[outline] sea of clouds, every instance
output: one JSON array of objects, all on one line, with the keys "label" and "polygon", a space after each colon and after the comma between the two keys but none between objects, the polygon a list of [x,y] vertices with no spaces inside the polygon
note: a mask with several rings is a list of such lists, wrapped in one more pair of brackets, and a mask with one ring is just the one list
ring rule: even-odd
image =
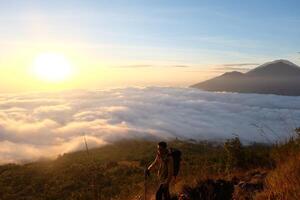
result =
[{"label": "sea of clouds", "polygon": [[4,94],[0,95],[0,164],[11,162],[21,162],[39,159],[43,157],[53,157],[68,152],[84,149],[84,134],[89,147],[99,146],[119,140],[135,138],[144,139],[171,139],[222,140],[238,135],[243,142],[272,142],[285,139],[293,135],[293,130],[300,125],[300,97],[293,97],[270,95],[225,93],[207,92],[190,88],[148,87],[144,88],[126,88],[105,90],[83,91],[71,91],[56,93]]}]

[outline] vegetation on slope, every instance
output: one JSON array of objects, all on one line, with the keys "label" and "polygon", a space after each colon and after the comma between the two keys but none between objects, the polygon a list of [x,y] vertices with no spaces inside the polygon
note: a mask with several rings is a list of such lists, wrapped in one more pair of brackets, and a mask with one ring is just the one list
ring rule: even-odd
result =
[{"label": "vegetation on slope", "polygon": [[[143,198],[144,176],[143,172],[146,166],[154,159],[156,150],[156,141],[141,141],[129,140],[119,142],[88,151],[83,151],[65,154],[52,161],[41,161],[22,165],[10,164],[0,166],[0,200],[16,199],[33,200],[44,200],[105,199],[118,199],[123,200]],[[226,191],[228,194],[228,198],[243,199],[298,199],[300,190],[299,186],[300,180],[299,139],[293,139],[285,144],[279,145],[254,144],[243,146],[237,137],[222,143],[215,143],[203,141],[172,141],[169,145],[182,151],[183,155],[182,167],[179,177],[172,186],[172,194],[181,194],[181,199],[198,199],[205,196],[213,195],[214,199],[218,199],[216,194],[222,190],[223,199]],[[157,183],[153,174],[147,182],[149,193],[153,193]],[[252,182],[258,178],[260,182],[256,183]],[[225,185],[233,190],[224,189]]]}]

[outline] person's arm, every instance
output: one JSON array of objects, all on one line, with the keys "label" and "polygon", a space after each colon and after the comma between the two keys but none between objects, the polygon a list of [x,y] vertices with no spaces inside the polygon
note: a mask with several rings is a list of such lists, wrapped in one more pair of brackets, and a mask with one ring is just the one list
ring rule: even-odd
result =
[{"label": "person's arm", "polygon": [[158,157],[157,154],[155,159],[150,165],[147,169],[149,171],[150,171],[157,165],[158,161]]}]

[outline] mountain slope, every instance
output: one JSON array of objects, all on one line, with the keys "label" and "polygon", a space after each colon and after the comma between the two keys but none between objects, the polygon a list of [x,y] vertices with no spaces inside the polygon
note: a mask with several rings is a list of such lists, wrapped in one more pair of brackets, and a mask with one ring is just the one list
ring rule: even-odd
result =
[{"label": "mountain slope", "polygon": [[[126,141],[121,141],[98,148],[89,150],[89,152],[82,151],[65,154],[60,156],[55,160],[47,160],[21,165],[12,164],[0,165],[0,200],[14,200],[18,199],[29,200],[73,200],[77,199],[84,200],[102,199],[103,200],[139,200],[144,199],[144,169],[155,159],[157,142],[153,141],[131,140]],[[182,141],[176,140],[168,142],[169,146],[181,150],[182,154],[182,162],[179,175],[175,182],[171,183],[174,193],[179,193],[184,185],[191,187],[199,180],[203,180],[217,176],[220,178],[229,176],[228,172],[222,175],[219,173],[229,169],[233,170],[237,167],[246,171],[258,168],[270,168],[270,156],[271,146],[267,145],[259,144],[243,146],[238,146],[235,150],[237,157],[229,161],[227,157],[232,154],[230,149],[226,150],[223,143],[210,143],[206,141]],[[156,172],[152,172],[150,177],[147,178],[148,200],[154,194],[158,184],[156,175]],[[195,189],[200,194],[206,190],[200,191],[201,185],[218,188],[224,182],[214,181],[205,182]],[[210,196],[215,196],[213,190]],[[200,198],[190,198],[191,200]]]},{"label": "mountain slope", "polygon": [[206,81],[202,82],[196,84],[191,86],[192,87],[209,91],[224,91],[228,92],[251,93],[272,94],[294,96],[300,96],[300,67],[286,60],[277,60],[272,62],[266,63],[246,73],[234,72],[229,72],[222,75]]}]

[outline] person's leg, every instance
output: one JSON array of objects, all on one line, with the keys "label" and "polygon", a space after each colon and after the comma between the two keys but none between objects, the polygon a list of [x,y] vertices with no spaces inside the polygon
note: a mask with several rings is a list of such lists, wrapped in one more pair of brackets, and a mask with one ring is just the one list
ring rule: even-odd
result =
[{"label": "person's leg", "polygon": [[156,193],[156,200],[162,200],[163,193],[163,189],[162,185],[160,185]]},{"label": "person's leg", "polygon": [[164,188],[163,187],[163,192],[164,200],[170,200],[169,186],[168,186]]}]

